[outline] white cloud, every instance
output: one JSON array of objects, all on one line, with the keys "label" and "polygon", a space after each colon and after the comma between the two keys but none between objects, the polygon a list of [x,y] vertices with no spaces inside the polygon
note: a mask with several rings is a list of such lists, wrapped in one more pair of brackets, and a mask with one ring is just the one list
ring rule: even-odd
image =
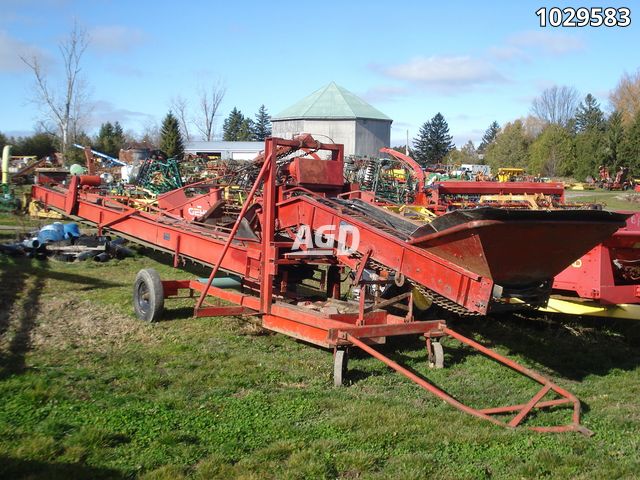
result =
[{"label": "white cloud", "polygon": [[425,87],[431,87],[438,90],[445,91],[457,90],[461,88],[467,88],[483,84],[501,83],[507,80],[497,71],[493,65],[483,59],[469,56],[436,56],[426,57],[418,56],[405,63],[381,69],[383,73],[389,77],[402,80]]},{"label": "white cloud", "polygon": [[34,46],[10,36],[5,31],[0,31],[0,73],[4,72],[9,73],[23,72],[28,70],[28,68],[21,59],[20,55],[29,58],[35,55],[41,59],[45,56],[41,50]]},{"label": "white cloud", "polygon": [[409,93],[407,89],[403,87],[395,86],[377,86],[379,87],[374,87],[361,94],[360,97],[369,102],[375,102],[392,101],[397,99],[398,97],[407,95]]},{"label": "white cloud", "polygon": [[92,28],[89,32],[92,47],[97,51],[103,53],[127,53],[145,42],[147,38],[145,34],[142,30],[119,25],[112,25],[110,26],[100,26]]},{"label": "white cloud", "polygon": [[103,100],[98,100],[91,103],[91,127],[99,127],[102,123],[118,121],[121,125],[126,126],[133,123],[142,124],[154,119],[153,115],[142,112],[135,111],[122,108],[116,106],[111,102]]},{"label": "white cloud", "polygon": [[145,71],[139,68],[134,65],[126,64],[114,64],[106,67],[107,70],[117,75],[125,77],[130,77],[143,78],[145,75]]},{"label": "white cloud", "polygon": [[584,50],[585,46],[584,41],[579,37],[565,33],[545,31],[527,31],[516,34],[507,39],[507,43],[512,46],[541,51],[548,54],[555,55],[561,55],[576,51]]},{"label": "white cloud", "polygon": [[513,35],[507,38],[504,45],[489,47],[489,55],[496,59],[504,61],[530,61],[536,56],[544,55],[547,56],[560,56],[584,50],[586,46],[584,40],[577,36],[562,32],[538,31],[525,31]]}]

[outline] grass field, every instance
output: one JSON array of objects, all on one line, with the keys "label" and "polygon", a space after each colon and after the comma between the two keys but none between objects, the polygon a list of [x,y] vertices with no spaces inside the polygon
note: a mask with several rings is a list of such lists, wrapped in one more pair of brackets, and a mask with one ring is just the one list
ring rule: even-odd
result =
[{"label": "grass field", "polygon": [[595,190],[589,191],[571,191],[567,190],[565,194],[567,201],[572,202],[599,203],[603,203],[606,210],[619,210],[640,211],[640,193],[616,191]]},{"label": "grass field", "polygon": [[[331,352],[263,331],[254,322],[233,318],[189,319],[192,303],[169,304],[165,321],[146,325],[133,317],[130,289],[137,270],[154,266],[165,279],[195,275],[164,266],[169,257],[141,256],[120,261],[74,264],[0,257],[0,478],[247,478],[409,478],[477,479],[496,478],[639,478],[640,466],[640,322],[578,322],[574,319],[510,317],[449,321],[455,329],[549,376],[583,400],[583,424],[596,433],[590,439],[577,434],[541,434],[519,429],[508,431],[457,412],[363,353],[350,360],[351,385],[339,389],[331,385]],[[386,353],[475,407],[526,401],[537,390],[536,386],[452,340],[445,343],[447,369],[428,370],[423,343],[418,338],[402,338],[383,348]],[[570,416],[564,408],[533,417],[531,424],[565,423]]]}]

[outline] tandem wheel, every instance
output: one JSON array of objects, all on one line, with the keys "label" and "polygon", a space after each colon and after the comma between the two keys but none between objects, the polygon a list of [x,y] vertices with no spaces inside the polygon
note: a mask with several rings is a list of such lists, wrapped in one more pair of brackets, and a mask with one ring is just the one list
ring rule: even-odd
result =
[{"label": "tandem wheel", "polygon": [[133,304],[136,315],[139,319],[151,322],[157,321],[162,315],[164,308],[164,295],[163,286],[159,275],[155,269],[150,268],[140,270],[136,277],[133,288]]},{"label": "tandem wheel", "polygon": [[333,376],[334,386],[339,387],[345,385],[347,372],[349,353],[349,348],[345,346],[339,346],[334,348],[334,359]]}]

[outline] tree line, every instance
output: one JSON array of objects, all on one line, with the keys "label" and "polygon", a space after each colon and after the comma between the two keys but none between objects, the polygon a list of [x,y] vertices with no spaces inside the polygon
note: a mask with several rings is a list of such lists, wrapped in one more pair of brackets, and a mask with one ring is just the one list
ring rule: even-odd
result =
[{"label": "tree line", "polygon": [[544,90],[531,104],[530,115],[507,123],[501,128],[494,120],[487,129],[478,148],[470,141],[458,148],[453,144],[448,125],[442,114],[438,113],[430,120],[423,124],[413,142],[412,155],[424,166],[440,163],[482,163],[490,165],[495,170],[501,167],[517,167],[526,169],[529,173],[552,177],[563,176],[572,177],[581,181],[596,175],[600,166],[605,166],[612,172],[623,166],[628,167],[633,174],[640,175],[640,70],[634,75],[625,73],[609,97],[613,111],[608,115],[595,97],[589,93],[581,100],[575,87],[555,86]]},{"label": "tree line", "polygon": [[[91,147],[96,150],[111,156],[117,159],[120,150],[130,145],[145,144],[163,151],[169,157],[183,158],[186,138],[194,138],[186,133],[180,116],[170,110],[164,118],[159,128],[149,128],[142,135],[136,135],[131,132],[125,132],[119,121],[102,123],[96,135],[92,137],[82,131],[75,134],[72,138],[73,143]],[[271,135],[271,118],[265,105],[261,105],[255,116],[255,120],[244,116],[241,111],[234,107],[224,122],[222,139],[226,141],[262,141]],[[50,132],[40,131],[30,136],[9,137],[0,132],[0,148],[7,144],[13,145],[12,155],[32,155],[39,158],[52,155],[61,149],[60,139]],[[83,162],[84,156],[83,152],[68,145],[66,157],[67,163]],[[201,138],[206,141],[207,137],[204,133]],[[209,139],[213,140],[213,129]],[[181,113],[184,120],[185,109]]]},{"label": "tree line", "polygon": [[[495,168],[502,166],[525,167],[529,172],[550,176],[572,176],[578,179],[594,174],[599,164],[614,169],[622,165],[628,166],[634,174],[640,174],[640,69],[634,74],[624,74],[610,96],[612,113],[606,114],[591,93],[581,101],[575,88],[564,86],[546,89],[532,103],[529,116],[506,123],[502,128],[495,121],[490,125],[478,148],[470,141],[458,148],[454,145],[446,120],[440,112],[422,125],[412,145],[412,154],[423,165],[445,162],[456,163],[486,163]],[[182,156],[185,142],[194,138],[195,130],[203,140],[212,140],[215,135],[215,119],[226,90],[219,82],[199,91],[196,104],[192,105],[182,97],[174,97],[169,112],[163,120],[161,127],[151,126],[137,139],[123,131],[118,122],[102,124],[96,137],[90,138],[83,129],[90,112],[86,79],[82,75],[82,59],[90,44],[89,36],[75,23],[70,34],[58,44],[63,74],[60,88],[56,91],[37,56],[21,57],[34,74],[33,100],[42,108],[42,119],[35,135],[8,139],[0,133],[0,142],[16,144],[16,154],[31,154],[39,156],[50,154],[53,146],[68,162],[81,157],[83,153],[72,148],[72,143],[89,144],[113,157],[125,142],[139,140],[158,146],[170,156]],[[223,123],[222,138],[229,141],[260,141],[271,134],[271,122],[266,107],[262,105],[253,119],[245,116],[235,106]]]}]

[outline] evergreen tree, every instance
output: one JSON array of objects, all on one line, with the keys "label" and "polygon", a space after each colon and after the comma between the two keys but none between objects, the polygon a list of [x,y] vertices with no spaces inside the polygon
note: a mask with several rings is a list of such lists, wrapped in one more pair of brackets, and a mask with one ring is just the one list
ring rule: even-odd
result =
[{"label": "evergreen tree", "polygon": [[414,138],[413,143],[414,149],[413,147],[414,158],[421,166],[425,166],[428,162],[429,154],[429,144],[428,140],[431,127],[430,121],[426,121],[421,127],[416,138]]},{"label": "evergreen tree", "polygon": [[438,112],[433,118],[422,126],[417,137],[414,141],[416,156],[416,160],[423,165],[438,163],[442,162],[446,156],[454,147],[452,141],[452,137],[449,133],[449,127],[442,114]]},{"label": "evergreen tree", "polygon": [[245,117],[242,122],[239,130],[237,136],[237,141],[250,141],[254,140],[254,127],[255,129],[254,122],[250,119]]},{"label": "evergreen tree", "polygon": [[56,149],[53,136],[42,131],[31,136],[22,138],[17,143],[18,149],[14,152],[19,155],[34,155],[39,158],[52,155],[56,152]]},{"label": "evergreen tree", "polygon": [[621,146],[624,139],[624,130],[622,124],[623,123],[621,112],[615,111],[610,116],[607,122],[604,144],[604,160],[603,164],[609,167],[610,171],[618,167],[620,158]]},{"label": "evergreen tree", "polygon": [[252,124],[251,120],[244,117],[244,115],[235,106],[227,118],[225,120],[223,126],[223,140],[228,141],[242,141],[251,140],[252,134],[251,128]]},{"label": "evergreen tree", "polygon": [[102,124],[95,142],[95,148],[99,151],[113,157],[117,158],[120,150],[123,146],[125,142],[124,133],[121,125],[116,121],[114,125],[108,122]]},{"label": "evergreen tree", "polygon": [[530,137],[526,134],[523,122],[521,120],[517,120],[512,123],[508,123],[496,137],[495,141],[488,146],[485,155],[485,162],[490,165],[494,172],[501,167],[512,167],[527,168],[529,160],[529,146],[531,142]]},{"label": "evergreen tree", "polygon": [[255,121],[253,127],[253,140],[258,141],[264,141],[267,137],[271,136],[272,131],[271,124],[271,116],[269,115],[265,106],[261,105],[258,112],[255,116]]},{"label": "evergreen tree", "polygon": [[585,98],[583,102],[580,103],[576,111],[575,120],[575,127],[578,132],[583,132],[589,129],[594,129],[604,131],[605,125],[604,115],[596,99],[589,93]]},{"label": "evergreen tree", "polygon": [[599,166],[608,164],[606,144],[606,133],[599,130],[590,128],[580,133],[575,136],[575,165],[572,169],[571,175],[579,181],[583,181],[590,177],[597,178]]},{"label": "evergreen tree", "polygon": [[493,121],[487,129],[484,134],[481,142],[477,150],[479,154],[484,154],[488,146],[495,141],[496,137],[500,131],[500,127],[497,121]]},{"label": "evergreen tree", "polygon": [[164,119],[162,124],[160,138],[160,149],[166,153],[169,158],[174,157],[180,159],[184,153],[184,144],[178,120],[170,110]]}]

